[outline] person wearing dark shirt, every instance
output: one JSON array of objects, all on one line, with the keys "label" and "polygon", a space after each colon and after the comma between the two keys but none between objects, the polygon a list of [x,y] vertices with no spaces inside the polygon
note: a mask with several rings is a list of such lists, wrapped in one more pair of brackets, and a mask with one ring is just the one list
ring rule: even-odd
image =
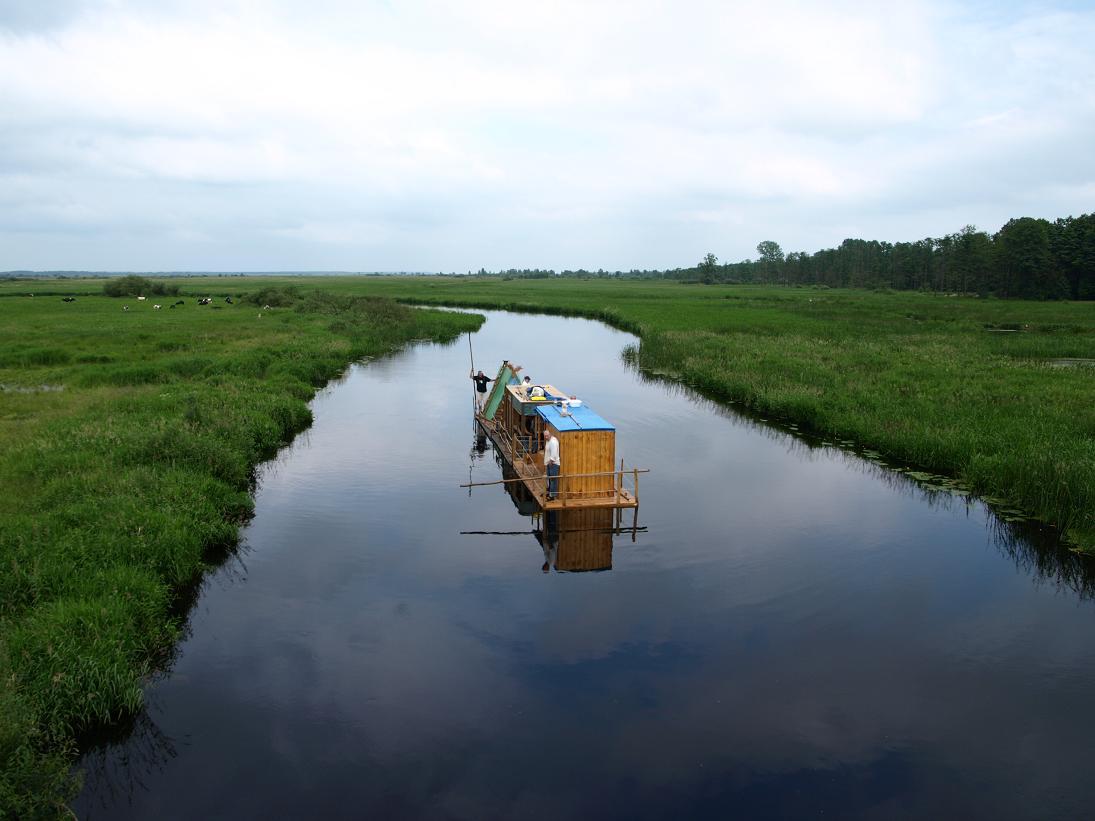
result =
[{"label": "person wearing dark shirt", "polygon": [[494,380],[486,376],[481,369],[477,373],[473,373],[469,376],[475,383],[477,394],[476,392],[477,404],[482,409],[488,395],[488,384]]}]

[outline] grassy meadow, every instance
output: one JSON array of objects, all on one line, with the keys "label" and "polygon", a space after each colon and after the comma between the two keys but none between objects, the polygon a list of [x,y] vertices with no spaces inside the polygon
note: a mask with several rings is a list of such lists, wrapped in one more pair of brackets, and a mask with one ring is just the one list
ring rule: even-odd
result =
[{"label": "grassy meadow", "polygon": [[[1080,548],[1095,549],[1095,368],[1053,364],[1058,359],[1095,359],[1095,303],[1006,301],[930,294],[751,286],[702,286],[663,281],[425,277],[177,277],[186,305],[152,310],[152,302],[100,297],[103,279],[0,282],[0,485],[10,490],[0,500],[0,804],[63,795],[72,740],[80,731],[129,715],[140,706],[140,680],[172,643],[179,625],[171,606],[219,547],[229,545],[251,510],[252,467],[311,421],[306,404],[315,389],[357,357],[376,355],[417,338],[445,339],[478,325],[477,317],[406,309],[378,297],[413,303],[533,311],[597,318],[642,337],[634,358],[642,370],[679,381],[717,399],[923,471],[952,477],[961,488],[1054,525]],[[214,296],[216,306],[196,307],[195,296]],[[514,339],[514,358],[529,341]]]},{"label": "grassy meadow", "polygon": [[447,340],[478,326],[479,317],[406,308],[389,301],[348,295],[264,293],[247,300],[199,307],[191,296],[144,300],[87,295],[65,304],[56,295],[16,296],[0,288],[0,488],[0,647],[0,817],[60,815],[77,782],[67,775],[78,734],[130,717],[141,707],[141,679],[165,659],[180,630],[179,602],[217,555],[234,545],[239,526],[252,512],[253,467],[311,423],[307,400],[353,359],[380,355],[415,339]]}]

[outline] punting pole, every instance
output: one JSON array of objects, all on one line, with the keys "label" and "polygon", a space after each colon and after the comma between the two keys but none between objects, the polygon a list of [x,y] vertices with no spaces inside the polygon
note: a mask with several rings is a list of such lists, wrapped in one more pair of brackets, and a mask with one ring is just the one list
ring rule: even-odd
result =
[{"label": "punting pole", "polygon": [[[476,431],[477,424],[476,415],[478,411],[478,403],[476,395],[477,389],[475,382],[472,380],[472,395],[473,401],[472,405],[473,413],[473,435]],[[472,347],[471,333],[468,331],[468,340],[471,371],[472,376],[475,376],[474,359]],[[469,460],[469,477],[468,494],[471,498],[473,460]]]},{"label": "punting pole", "polygon": [[[470,357],[471,374],[474,378],[475,373],[474,360],[472,345],[471,333],[468,331],[469,359]],[[473,410],[473,420],[478,408],[478,403],[476,397],[476,386],[474,380],[472,384]]]}]

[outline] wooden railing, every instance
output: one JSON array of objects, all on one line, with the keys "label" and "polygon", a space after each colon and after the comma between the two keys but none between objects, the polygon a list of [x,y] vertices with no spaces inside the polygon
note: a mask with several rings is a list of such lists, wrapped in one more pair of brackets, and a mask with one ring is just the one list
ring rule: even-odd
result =
[{"label": "wooden railing", "polygon": [[536,461],[533,454],[537,453],[538,449],[530,448],[525,442],[531,443],[534,438],[533,433],[523,436],[516,434],[497,425],[494,432],[497,439],[501,439],[504,446],[507,451],[506,455],[510,462],[514,464],[519,460],[524,464],[531,467],[536,467]]},{"label": "wooden railing", "polygon": [[[487,482],[461,484],[460,488],[466,488],[519,482],[537,487],[545,497],[548,492],[548,481],[555,478],[558,482],[556,496],[565,506],[567,501],[598,499],[618,499],[627,491],[638,504],[638,474],[648,473],[650,469],[641,469],[637,468],[625,469],[622,463],[620,469],[600,472],[560,474],[555,477],[549,477],[546,473],[529,476],[524,476]],[[571,491],[566,489],[565,483],[567,479],[597,477],[601,476],[614,476],[613,487],[593,490]],[[626,488],[627,479],[631,480],[631,489]]]}]

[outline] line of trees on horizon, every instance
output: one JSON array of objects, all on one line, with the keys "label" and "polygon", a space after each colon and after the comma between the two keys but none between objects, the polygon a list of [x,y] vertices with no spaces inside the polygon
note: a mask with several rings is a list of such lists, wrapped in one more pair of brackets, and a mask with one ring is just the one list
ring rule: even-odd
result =
[{"label": "line of trees on horizon", "polygon": [[[1041,218],[1022,217],[1010,220],[992,236],[970,225],[948,236],[899,243],[847,238],[837,247],[817,251],[784,253],[779,243],[769,239],[757,244],[758,259],[721,264],[712,252],[694,267],[665,270],[595,271],[582,270],[512,269],[496,272],[503,277],[546,278],[555,276],[657,278],[712,284],[822,285],[830,287],[883,288],[988,295],[1006,298],[1095,300],[1095,213],[1049,221]],[[480,268],[479,275],[492,274]]]}]

